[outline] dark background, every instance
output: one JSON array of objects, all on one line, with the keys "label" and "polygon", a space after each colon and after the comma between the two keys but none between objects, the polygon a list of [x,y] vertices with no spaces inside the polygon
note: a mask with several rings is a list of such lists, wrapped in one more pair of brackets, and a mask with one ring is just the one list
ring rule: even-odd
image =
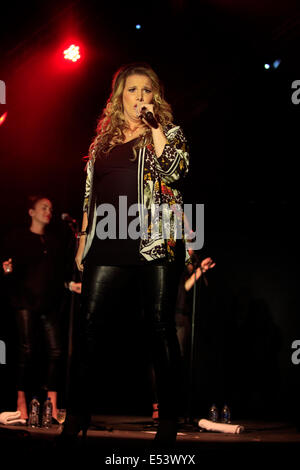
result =
[{"label": "dark background", "polygon": [[[291,100],[293,81],[300,79],[299,60],[299,9],[296,1],[264,1],[212,0],[194,2],[179,0],[140,2],[102,2],[89,1],[12,3],[1,7],[1,46],[0,79],[5,81],[7,89],[6,104],[0,104],[0,115],[7,111],[7,119],[0,128],[0,172],[2,236],[15,226],[25,223],[25,204],[27,195],[45,191],[54,202],[56,228],[66,233],[59,216],[65,211],[80,221],[84,178],[83,158],[95,133],[96,122],[108,97],[113,73],[123,64],[134,61],[146,61],[155,69],[165,85],[166,98],[172,105],[176,122],[182,126],[189,140],[191,153],[191,171],[183,187],[186,202],[205,204],[205,244],[199,255],[212,257],[217,265],[208,275],[208,287],[200,286],[197,296],[193,404],[195,413],[204,413],[213,400],[220,406],[228,400],[235,417],[291,418],[291,406],[297,402],[299,368],[291,363],[292,341],[299,338],[298,263],[298,134],[300,105],[294,105]],[[99,383],[106,384],[105,411],[141,411],[148,408],[151,400],[146,373],[146,355],[132,304],[125,310],[123,301],[120,318],[120,333],[113,332],[105,354],[105,372],[99,367]],[[8,340],[8,350],[13,341],[13,330],[5,303],[5,287],[2,280],[1,338]],[[83,58],[76,64],[66,64],[60,52],[72,42],[80,44]],[[266,70],[263,65],[281,59],[280,67]],[[7,383],[8,366],[0,366],[0,372]]]}]

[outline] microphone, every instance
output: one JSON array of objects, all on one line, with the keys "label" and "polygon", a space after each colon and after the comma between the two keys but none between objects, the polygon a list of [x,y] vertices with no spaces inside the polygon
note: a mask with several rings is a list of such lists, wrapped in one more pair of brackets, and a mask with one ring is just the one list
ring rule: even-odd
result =
[{"label": "microphone", "polygon": [[62,214],[61,215],[61,219],[64,221],[76,224],[77,223],[76,219],[73,219],[68,213],[64,213]]},{"label": "microphone", "polygon": [[154,116],[152,112],[148,110],[147,109],[145,106],[142,106],[140,113],[141,111],[140,117],[145,119],[150,125],[152,127],[156,129],[158,128],[158,123]]}]

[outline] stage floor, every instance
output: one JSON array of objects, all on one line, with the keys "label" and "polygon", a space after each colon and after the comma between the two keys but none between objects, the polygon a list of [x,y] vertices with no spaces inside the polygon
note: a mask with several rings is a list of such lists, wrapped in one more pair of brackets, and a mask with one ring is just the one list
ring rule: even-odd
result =
[{"label": "stage floor", "polygon": [[[171,448],[159,448],[154,445],[153,439],[156,432],[156,426],[150,417],[132,416],[111,416],[98,415],[93,417],[85,442],[79,437],[78,442],[70,447],[66,446],[65,451],[68,458],[76,458],[84,457],[85,461],[96,457],[99,464],[114,465],[123,465],[129,468],[141,468],[147,466],[172,464],[177,465],[198,465],[209,459],[214,462],[248,463],[263,462],[277,462],[279,458],[283,458],[287,463],[300,454],[300,434],[295,427],[287,423],[269,422],[240,421],[236,424],[244,425],[244,432],[237,434],[232,434],[202,431],[194,425],[185,423],[181,419],[176,445]],[[0,455],[14,455],[14,460],[18,457],[26,458],[31,457],[40,452],[49,459],[58,459],[58,453],[63,453],[64,446],[57,448],[56,439],[60,432],[58,425],[54,425],[49,429],[32,429],[26,426],[2,426],[0,428]]]}]

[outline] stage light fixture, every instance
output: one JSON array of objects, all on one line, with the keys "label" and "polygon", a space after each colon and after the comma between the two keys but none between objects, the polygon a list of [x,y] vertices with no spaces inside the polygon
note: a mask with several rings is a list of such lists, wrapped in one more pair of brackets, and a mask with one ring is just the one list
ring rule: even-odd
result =
[{"label": "stage light fixture", "polygon": [[141,25],[140,24],[136,24],[136,29],[139,30],[141,29]]},{"label": "stage light fixture", "polygon": [[278,68],[281,62],[281,60],[279,59],[274,60],[271,64],[271,62],[269,63],[265,63],[264,66],[265,69],[268,70],[272,69],[273,70]]},{"label": "stage light fixture", "polygon": [[276,68],[274,69],[278,68],[281,62],[281,61],[282,60],[278,59],[274,61],[273,64],[273,68]]},{"label": "stage light fixture", "polygon": [[64,58],[73,62],[77,62],[80,58],[81,57],[80,54],[79,46],[74,45],[76,44],[71,44],[68,48],[64,50]]},{"label": "stage light fixture", "polygon": [[6,112],[1,116],[0,117],[0,126],[3,124],[7,116],[7,112]]}]

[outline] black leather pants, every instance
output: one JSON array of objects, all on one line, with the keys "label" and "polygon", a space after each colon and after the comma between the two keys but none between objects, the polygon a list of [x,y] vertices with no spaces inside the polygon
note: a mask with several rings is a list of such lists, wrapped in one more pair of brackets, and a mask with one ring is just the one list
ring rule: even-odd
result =
[{"label": "black leather pants", "polygon": [[[83,403],[90,403],[89,395],[93,386],[92,375],[96,373],[94,368],[96,351],[99,340],[99,332],[104,326],[106,315],[114,316],[114,312],[111,306],[115,296],[123,295],[122,301],[124,305],[129,302],[132,296],[140,295],[146,323],[150,339],[151,355],[154,367],[159,405],[160,418],[176,418],[178,411],[178,394],[180,379],[180,350],[177,337],[174,318],[175,314],[175,305],[178,289],[178,284],[180,273],[173,263],[158,265],[147,263],[142,266],[86,266],[83,274],[82,295],[82,307],[81,311],[83,322],[81,329],[82,334],[79,343],[79,368],[75,367],[79,372],[79,380],[77,384],[81,392],[77,389],[77,400],[71,400],[71,411],[76,413],[81,405],[81,414],[86,413]],[[104,356],[96,358],[96,362],[107,360]],[[128,314],[128,309],[124,309],[124,314]]]},{"label": "black leather pants", "polygon": [[[17,390],[32,391],[39,388],[39,379],[42,378],[44,382],[42,387],[48,390],[54,391],[58,390],[59,372],[60,363],[62,354],[58,327],[54,321],[49,317],[34,311],[27,309],[18,309],[16,312],[16,318],[18,334],[18,352],[17,375]],[[43,364],[44,376],[42,376],[40,371],[35,366],[40,355],[37,351],[37,343],[42,341],[37,341],[40,333],[44,334],[42,340],[46,355],[46,365]]]}]

